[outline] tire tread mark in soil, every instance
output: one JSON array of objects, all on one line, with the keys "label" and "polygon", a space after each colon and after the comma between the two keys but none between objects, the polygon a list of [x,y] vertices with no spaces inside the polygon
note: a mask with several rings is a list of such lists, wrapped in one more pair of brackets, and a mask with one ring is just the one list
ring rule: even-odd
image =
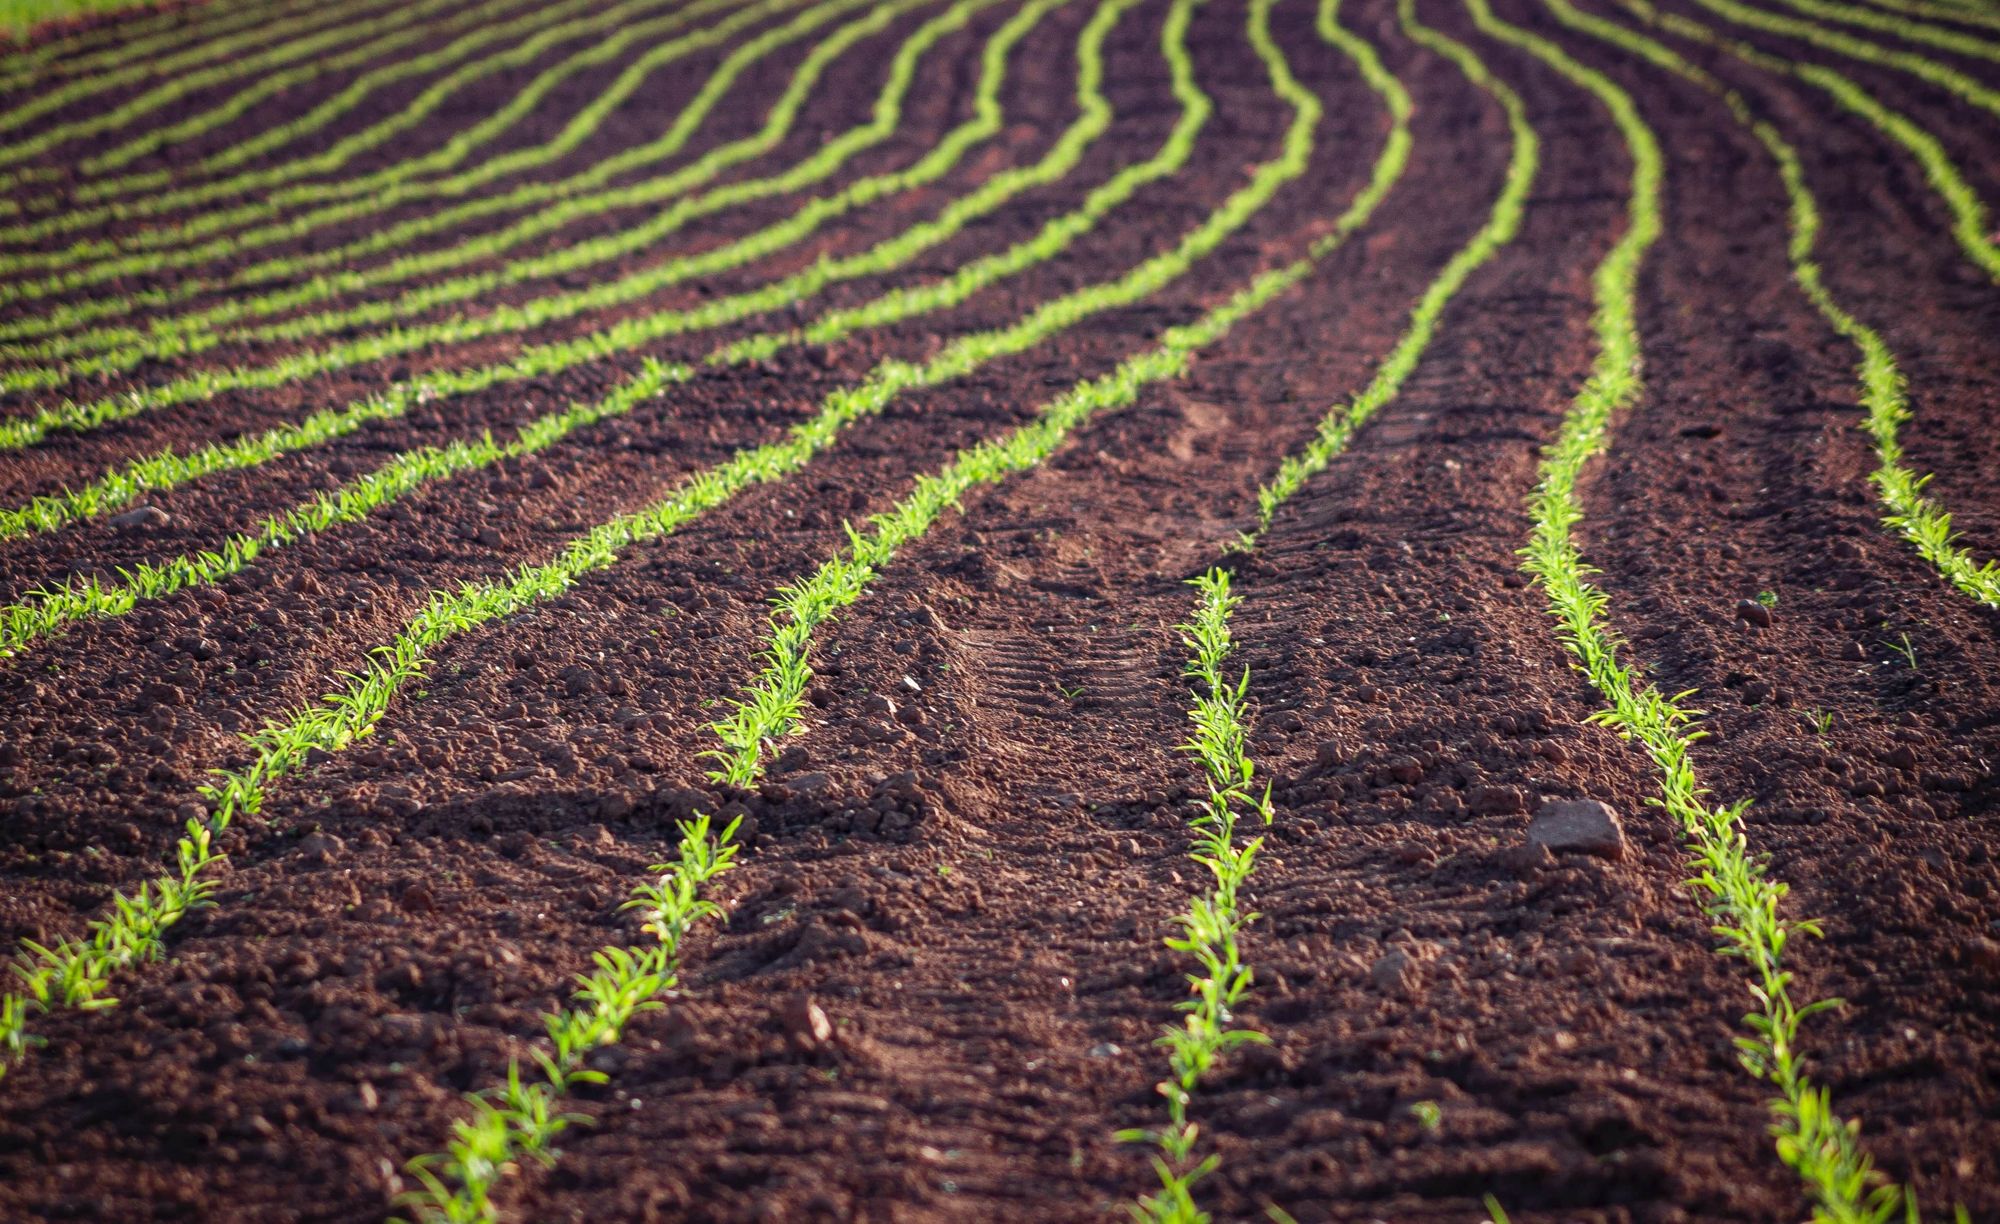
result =
[{"label": "tire tread mark in soil", "polygon": [[[69,1005],[101,996],[111,973],[151,954],[163,932],[204,888],[201,875],[218,856],[213,843],[239,812],[258,813],[268,785],[316,755],[338,751],[369,734],[402,684],[422,674],[437,643],[564,591],[582,574],[617,562],[621,548],[670,533],[750,485],[786,477],[835,440],[848,421],[873,413],[905,389],[956,379],[1003,354],[1026,350],[1095,311],[1147,296],[1221,241],[1294,169],[1300,153],[1288,142],[1287,155],[1272,163],[1220,213],[1173,251],[1149,261],[1115,282],[1045,305],[1011,327],[962,337],[923,366],[887,361],[866,384],[835,393],[818,416],[794,428],[785,441],[740,451],[725,464],[692,476],[675,495],[606,523],[572,542],[559,561],[539,567],[524,567],[505,582],[468,585],[455,595],[441,592],[393,643],[377,649],[365,671],[324,703],[308,707],[289,723],[274,722],[251,738],[256,758],[241,771],[219,771],[217,784],[204,789],[214,806],[205,818],[193,818],[176,850],[180,871],[157,879],[131,903],[119,897],[111,917],[91,924],[89,936],[28,957],[32,1005],[45,1011],[55,1005],[54,984],[61,982]],[[8,995],[0,1016],[0,1043],[14,1057],[25,1051],[28,995]],[[1303,263],[1287,270],[1294,281],[1307,271]],[[1311,112],[1311,95],[1298,94],[1299,103]],[[1276,279],[1258,286],[1275,294]]]}]

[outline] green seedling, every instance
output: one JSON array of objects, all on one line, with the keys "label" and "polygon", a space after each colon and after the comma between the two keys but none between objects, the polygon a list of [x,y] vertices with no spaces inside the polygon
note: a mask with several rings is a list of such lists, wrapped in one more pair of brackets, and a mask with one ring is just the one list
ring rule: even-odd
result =
[{"label": "green seedling", "polygon": [[1181,747],[1200,763],[1207,783],[1207,798],[1190,822],[1195,836],[1190,857],[1212,874],[1213,888],[1193,899],[1188,910],[1175,919],[1181,933],[1164,941],[1169,948],[1193,958],[1199,971],[1188,975],[1191,997],[1178,1005],[1182,1022],[1167,1026],[1155,1043],[1167,1051],[1170,1075],[1156,1087],[1167,1103],[1168,1119],[1164,1127],[1125,1129],[1116,1134],[1118,1141],[1150,1145],[1160,1189],[1126,1206],[1135,1221],[1180,1222],[1208,1219],[1193,1202],[1193,1186],[1219,1166],[1217,1155],[1195,1158],[1200,1128],[1187,1115],[1196,1087],[1223,1056],[1240,1045],[1269,1042],[1265,1034],[1233,1026],[1233,1013],[1252,984],[1253,974],[1241,957],[1240,933],[1258,917],[1239,906],[1239,892],[1252,873],[1262,837],[1238,842],[1237,825],[1246,814],[1268,825],[1273,817],[1269,784],[1258,790],[1254,764],[1248,753],[1247,668],[1238,681],[1227,678],[1224,669],[1233,648],[1229,619],[1242,598],[1231,593],[1229,571],[1216,568],[1192,582],[1200,590],[1194,617],[1179,629],[1192,654],[1185,673],[1196,681],[1189,717],[1194,733]]},{"label": "green seedling", "polygon": [[1524,567],[1548,595],[1562,642],[1607,704],[1592,720],[1641,745],[1659,770],[1659,804],[1682,828],[1695,874],[1692,880],[1726,955],[1742,959],[1749,971],[1755,1009],[1744,1019],[1750,1033],[1735,1040],[1743,1068],[1777,1090],[1770,1104],[1778,1157],[1797,1174],[1815,1204],[1815,1220],[1884,1222],[1903,1212],[1905,1192],[1882,1179],[1858,1141],[1858,1127],[1836,1114],[1826,1090],[1811,1083],[1804,1065],[1800,1031],[1805,1020],[1839,1005],[1833,1000],[1797,1003],[1782,955],[1791,940],[1820,934],[1816,922],[1785,918],[1780,911],[1788,890],[1748,848],[1743,819],[1748,800],[1722,806],[1708,801],[1693,767],[1691,749],[1700,736],[1684,693],[1668,697],[1619,658],[1622,643],[1608,622],[1609,595],[1592,583],[1573,529],[1584,514],[1575,486],[1590,460],[1607,448],[1613,416],[1637,404],[1644,390],[1637,312],[1638,284],[1644,258],[1663,230],[1660,202],[1665,165],[1657,139],[1626,92],[1601,72],[1581,64],[1552,42],[1493,17],[1487,0],[1467,0],[1480,29],[1528,53],[1596,96],[1617,124],[1632,160],[1626,229],[1597,269],[1593,282],[1593,323],[1598,345],[1590,376],[1541,459]]},{"label": "green seedling", "polygon": [[[240,814],[258,814],[270,785],[294,772],[312,751],[337,752],[372,733],[398,691],[427,671],[437,646],[476,627],[566,592],[583,574],[609,566],[632,544],[668,535],[752,485],[777,480],[801,468],[855,419],[877,412],[904,389],[955,379],[998,357],[1025,350],[1090,313],[1142,300],[1187,269],[1247,221],[1281,185],[1304,172],[1319,103],[1290,76],[1267,36],[1263,37],[1275,83],[1296,108],[1284,149],[1179,245],[1110,282],[1099,283],[1042,306],[1011,326],[964,336],[922,366],[885,361],[865,385],[834,391],[819,414],[795,426],[782,441],[744,449],[719,466],[696,473],[659,502],[605,522],[571,542],[555,563],[525,567],[506,579],[433,594],[430,603],[343,688],[248,737],[252,761],[241,769],[219,771],[202,792],[211,804],[206,819],[191,821],[179,853],[203,852],[191,871],[197,875],[215,860],[205,847]],[[966,487],[1039,462],[1093,412],[1130,403],[1142,385],[1181,374],[1195,349],[1226,333],[1234,323],[1304,277],[1312,265],[1304,260],[1266,275],[1196,324],[1171,331],[1165,344],[1049,404],[1040,423],[968,452],[947,474],[924,485],[924,496],[901,506],[893,534],[876,537],[877,558],[884,561],[904,539],[925,529]],[[101,996],[112,972],[123,965],[125,897],[120,896],[112,916],[92,921],[89,939],[56,948],[56,962],[29,965],[39,983],[82,965],[85,1001]],[[141,947],[151,948],[184,909],[144,903]],[[3,1027],[12,1016],[24,1024],[27,1010],[0,1006],[0,1051],[25,1048],[24,1033]],[[1184,48],[1189,4],[1182,3],[1162,33],[1163,46]],[[844,563],[830,565],[821,578],[842,585],[863,571]],[[801,688],[790,693],[791,707],[759,695],[765,719],[794,708]],[[1090,26],[1100,41],[1117,15],[1105,5]],[[810,625],[785,640],[802,651],[810,636]],[[747,777],[759,773],[755,745],[748,750]],[[91,954],[98,940],[110,940],[114,955]],[[155,895],[177,883],[171,876],[149,886]],[[1349,230],[1361,222],[1349,209]]]},{"label": "green seedling", "polygon": [[[40,497],[16,509],[0,510],[0,539],[44,531],[110,511],[147,491],[172,488],[214,472],[246,468],[350,434],[372,421],[396,419],[418,404],[566,369],[665,336],[714,326],[787,304],[841,279],[885,273],[935,246],[1024,190],[1063,178],[1110,121],[1110,110],[1101,93],[1101,45],[1111,21],[1102,11],[1079,38],[1079,118],[1039,163],[998,173],[936,217],[853,257],[831,260],[763,289],[713,301],[698,309],[646,316],[572,342],[531,348],[510,362],[419,379],[358,403],[318,411],[302,422],[181,453],[169,451],[128,464],[76,490]],[[955,304],[983,287],[1054,257],[1142,186],[1183,166],[1212,106],[1194,85],[1183,23],[1161,35],[1183,113],[1156,156],[1128,167],[1091,193],[1081,209],[1050,220],[1033,238],[965,266],[953,277],[893,291],[858,307],[830,311],[801,332],[773,332],[749,337],[711,353],[707,365],[720,367],[769,358],[789,343],[834,343],[862,327],[881,326]],[[1002,49],[990,42],[979,91],[981,114],[996,100]]]},{"label": "green seedling", "polygon": [[641,930],[655,939],[642,947],[606,946],[593,955],[594,968],[577,979],[576,1007],[543,1017],[549,1048],[535,1051],[530,1069],[512,1062],[505,1085],[468,1097],[473,1116],[454,1123],[451,1140],[441,1152],[413,1158],[406,1166],[420,1187],[398,1198],[420,1224],[484,1224],[497,1216],[492,1193],[505,1173],[526,1160],[550,1166],[557,1159],[553,1141],[568,1127],[588,1120],[582,1115],[558,1112],[560,1100],[581,1085],[605,1083],[606,1074],[584,1065],[589,1053],[619,1040],[633,1016],[661,1007],[660,996],[676,988],[683,940],[695,925],[724,911],[702,895],[704,886],[733,866],[740,818],[712,835],[710,817],[699,815],[683,826],[676,860],[653,868],[655,878],[637,887],[621,908],[642,915]]}]

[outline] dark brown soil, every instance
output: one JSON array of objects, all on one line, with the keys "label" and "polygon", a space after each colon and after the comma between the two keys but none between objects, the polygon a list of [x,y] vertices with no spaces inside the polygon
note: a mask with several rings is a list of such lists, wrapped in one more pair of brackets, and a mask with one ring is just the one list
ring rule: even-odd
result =
[{"label": "dark brown soil", "polygon": [[[508,1179],[504,1206],[519,1220],[1102,1220],[1151,1184],[1143,1153],[1111,1136],[1159,1118],[1157,1048],[1189,966],[1160,942],[1202,878],[1184,823],[1201,779],[1184,753],[1186,579],[1219,562],[1276,461],[1373,373],[1424,287],[1488,214],[1509,150],[1498,105],[1400,32],[1386,0],[1342,6],[1416,96],[1415,157],[1373,224],[1171,384],[1088,426],[1046,466],[969,498],[819,635],[807,724],[755,793],[719,792],[703,778],[709,723],[754,670],[769,599],[947,458],[1301,252],[1364,183],[1387,126],[1377,98],[1288,0],[1274,33],[1326,110],[1309,170],[1187,278],[956,384],[906,395],[792,480],[760,488],[541,607],[453,642],[366,741],[276,786],[264,815],[233,830],[216,904],[172,930],[166,959],[120,978],[117,1008],[36,1019],[46,1045],[0,1079],[0,1219],[379,1220],[476,1091],[526,1053],[594,949],[635,935],[617,906],[695,809],[745,816],[745,857],[716,887],[728,916],[690,941],[681,990],[600,1054],[558,1166]],[[1492,1193],[1517,1221],[1786,1221],[1810,1209],[1767,1137],[1769,1092],[1735,1062],[1747,980],[1709,934],[1645,757],[1587,719],[1599,707],[1518,566],[1537,459],[1592,360],[1590,274],[1622,229],[1629,167],[1604,109],[1537,60],[1481,35],[1460,7],[1424,0],[1423,19],[1468,42],[1528,103],[1544,163],[1520,235],[1465,287],[1410,386],[1286,509],[1259,555],[1238,561],[1237,629],[1277,815],[1249,891],[1256,986],[1239,1021],[1272,1037],[1219,1066],[1193,1110],[1222,1164],[1198,1194],[1219,1219],[1473,1220]],[[1718,799],[1752,798],[1746,836],[1827,935],[1791,948],[1800,994],[1848,1001],[1807,1026],[1812,1072],[1929,1215],[2000,1221],[1999,624],[1880,528],[1848,348],[1789,281],[1783,187],[1760,145],[1710,97],[1558,27],[1534,0],[1495,0],[1499,15],[1535,28],[1631,90],[1667,152],[1666,234],[1648,262],[1641,307],[1648,391],[1585,480],[1583,536],[1633,660],[1710,713],[1696,765]],[[1217,108],[1190,162],[1052,261],[934,317],[697,381],[538,455],[411,495],[389,512],[272,554],[235,579],[73,630],[0,665],[0,938],[59,939],[158,870],[209,771],[244,760],[240,735],[324,692],[439,590],[549,557],[570,536],[799,419],[886,357],[913,359],[1164,250],[1278,151],[1285,121],[1230,2],[1196,10],[1196,70]],[[1970,273],[1918,171],[1897,148],[1796,82],[1773,82],[1694,49],[1799,143],[1825,212],[1828,280],[1896,348],[1911,382],[1910,454],[1980,557],[2000,552],[1990,400],[2000,380],[2000,290]],[[509,427],[617,384],[637,357],[450,401],[324,448],[150,498],[171,521],[138,531],[100,522],[0,547],[0,595],[192,550],[410,447]],[[1004,92],[1008,129],[931,188],[866,209],[793,250],[620,311],[660,310],[743,289],[900,232],[1004,167],[1034,161],[1072,118],[1077,4],[1032,33]],[[1065,183],[1032,193],[906,268],[725,331],[739,336],[938,274],[1024,238],[1162,140],[1176,113],[1156,48],[1167,5],[1148,0],[1118,25],[1105,80],[1118,119]],[[155,448],[196,444],[365,394],[396,371],[374,368],[161,414],[0,458],[8,505]],[[905,166],[966,114],[980,46],[1013,8],[996,5],[926,59],[897,137],[851,162],[838,181]],[[927,8],[830,71],[802,131],[731,178],[773,172],[867,115],[893,48]],[[1853,72],[1939,135],[1978,187],[2000,189],[2000,156],[1983,121],[1902,75]],[[1551,855],[1525,838],[1539,802],[1577,797],[1614,805],[1630,840],[1622,859]],[[720,52],[662,74],[563,173],[646,136],[704,80]],[[732,211],[623,266],[713,246],[789,215],[793,196]],[[794,47],[748,75],[733,98],[772,97],[805,52]],[[505,147],[545,140],[591,93],[557,95]],[[504,357],[512,338],[413,355],[413,371]],[[762,110],[729,104],[680,160],[751,129]],[[835,1035],[808,1050],[787,1019],[810,997]],[[723,337],[703,333],[647,354],[696,361]],[[533,74],[523,69],[481,88],[491,106]],[[393,153],[422,152],[449,135],[442,120]],[[1777,601],[1762,626],[1737,609],[1766,591]],[[530,340],[582,334],[602,316],[561,323]],[[572,242],[637,212],[550,236]]]}]

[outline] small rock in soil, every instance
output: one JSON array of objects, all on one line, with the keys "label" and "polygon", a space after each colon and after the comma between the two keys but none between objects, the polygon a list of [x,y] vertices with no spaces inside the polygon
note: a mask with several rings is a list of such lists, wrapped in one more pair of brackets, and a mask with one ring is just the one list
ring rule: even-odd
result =
[{"label": "small rock in soil", "polygon": [[1496,785],[1480,785],[1472,788],[1467,797],[1467,804],[1473,812],[1480,814],[1506,814],[1523,812],[1527,810],[1528,797],[1520,788]]},{"label": "small rock in soil", "polygon": [[1542,846],[1556,853],[1583,853],[1613,860],[1622,859],[1627,851],[1621,820],[1610,806],[1595,800],[1561,800],[1545,803],[1531,821],[1528,832],[1530,844]]},{"label": "small rock in soil", "polygon": [[1405,998],[1415,995],[1421,987],[1421,969],[1416,959],[1403,949],[1395,949],[1378,959],[1371,968],[1371,979],[1377,989],[1387,994]]},{"label": "small rock in soil", "polygon": [[1988,970],[2000,970],[2000,942],[1986,936],[1974,935],[1966,940],[1963,949],[1966,960],[1975,965]]},{"label": "small rock in soil", "polygon": [[780,1017],[787,1039],[801,1053],[810,1053],[819,1049],[831,1040],[833,1032],[830,1020],[822,1008],[808,995],[802,993],[790,996],[783,1005]]},{"label": "small rock in soil", "polygon": [[122,531],[166,526],[172,522],[172,517],[166,512],[156,507],[148,505],[135,508],[113,516],[108,521],[113,528]]},{"label": "small rock in soil", "polygon": [[340,839],[329,834],[315,833],[301,840],[298,845],[299,858],[306,864],[321,867],[331,866],[345,848]]},{"label": "small rock in soil", "polygon": [[1738,602],[1736,610],[1738,618],[1758,627],[1769,627],[1773,620],[1771,609],[1753,599],[1745,599]]}]

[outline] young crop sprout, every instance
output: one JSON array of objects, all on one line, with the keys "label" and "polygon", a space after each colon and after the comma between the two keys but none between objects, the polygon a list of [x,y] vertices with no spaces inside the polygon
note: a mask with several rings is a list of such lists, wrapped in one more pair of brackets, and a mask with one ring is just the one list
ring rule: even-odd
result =
[{"label": "young crop sprout", "polygon": [[1233,645],[1228,619],[1242,597],[1230,593],[1230,572],[1217,568],[1191,582],[1201,591],[1194,619],[1179,627],[1193,654],[1185,673],[1197,681],[1189,717],[1195,731],[1182,748],[1201,762],[1209,794],[1192,822],[1195,844],[1189,855],[1212,873],[1214,885],[1177,918],[1182,934],[1165,940],[1169,948],[1194,957],[1201,971],[1187,975],[1192,997],[1176,1005],[1183,1023],[1167,1026],[1155,1044],[1167,1050],[1171,1075],[1156,1087],[1167,1103],[1168,1124],[1161,1128],[1130,1128],[1117,1133],[1120,1142],[1147,1143],[1156,1149],[1152,1162],[1162,1188],[1127,1206],[1133,1218],[1146,1224],[1187,1224],[1209,1218],[1193,1203],[1192,1187],[1219,1165],[1215,1155],[1194,1159],[1200,1128],[1187,1117],[1194,1088],[1224,1054],[1242,1044],[1269,1042],[1264,1033],[1232,1027],[1234,1010],[1252,983],[1252,971],[1242,960],[1238,936],[1258,915],[1241,911],[1237,894],[1252,872],[1263,838],[1237,842],[1239,817],[1249,813],[1268,825],[1272,818],[1269,783],[1259,792],[1247,746],[1248,669],[1233,683],[1223,672]]},{"label": "young crop sprout", "polygon": [[676,987],[681,943],[697,922],[723,914],[718,904],[702,896],[702,886],[733,867],[740,818],[715,834],[705,814],[684,823],[675,861],[653,867],[656,877],[636,887],[621,909],[638,911],[644,919],[641,928],[654,941],[639,948],[606,947],[594,954],[594,970],[577,978],[576,1006],[543,1017],[551,1049],[532,1052],[536,1074],[524,1075],[520,1061],[511,1063],[505,1085],[469,1097],[474,1114],[456,1123],[444,1152],[417,1157],[406,1166],[421,1187],[402,1196],[399,1204],[412,1208],[419,1224],[482,1224],[497,1218],[492,1195],[502,1177],[525,1160],[554,1164],[554,1138],[584,1116],[557,1112],[557,1102],[579,1086],[606,1082],[607,1075],[584,1064],[591,1051],[618,1041],[626,1025],[639,1013],[664,1006],[659,997]]}]

